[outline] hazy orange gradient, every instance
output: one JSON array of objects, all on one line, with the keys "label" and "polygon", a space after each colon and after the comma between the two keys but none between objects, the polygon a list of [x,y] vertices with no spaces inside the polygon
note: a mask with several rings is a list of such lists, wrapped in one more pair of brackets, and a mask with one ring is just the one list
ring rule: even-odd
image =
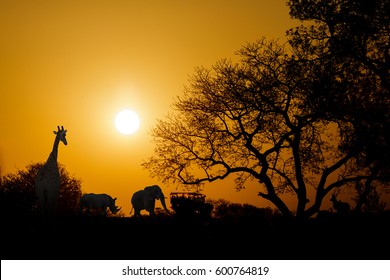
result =
[{"label": "hazy orange gradient", "polygon": [[[135,191],[151,184],[159,184],[167,197],[177,186],[162,184],[149,176],[149,172],[141,168],[141,162],[152,154],[153,148],[148,132],[155,122],[170,111],[173,98],[181,94],[189,76],[197,66],[210,67],[222,58],[235,58],[234,52],[248,42],[252,42],[262,37],[285,40],[285,30],[301,23],[290,19],[285,0],[261,1],[253,0],[139,1],[125,0],[103,1],[15,1],[0,1],[0,113],[0,176],[15,172],[31,163],[44,162],[50,153],[54,139],[53,131],[60,125],[67,129],[68,146],[60,144],[58,160],[71,175],[81,179],[83,192],[107,193],[118,198],[117,202],[127,217],[131,209],[130,198]],[[206,185],[204,192],[208,198],[218,199],[222,198],[232,202],[247,203],[261,207],[270,206],[257,196],[259,186],[255,185],[237,193],[231,181],[221,181]],[[126,107],[138,113],[141,121],[139,130],[131,135],[122,135],[115,128],[114,121],[116,113]]]}]

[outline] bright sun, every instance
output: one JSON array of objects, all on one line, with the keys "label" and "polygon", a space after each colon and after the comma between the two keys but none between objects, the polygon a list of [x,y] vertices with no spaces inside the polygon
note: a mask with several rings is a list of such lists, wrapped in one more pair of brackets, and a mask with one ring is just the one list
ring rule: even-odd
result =
[{"label": "bright sun", "polygon": [[115,125],[117,130],[122,134],[129,135],[137,131],[139,127],[140,123],[139,117],[138,116],[135,112],[131,110],[126,109],[117,113],[115,120]]}]

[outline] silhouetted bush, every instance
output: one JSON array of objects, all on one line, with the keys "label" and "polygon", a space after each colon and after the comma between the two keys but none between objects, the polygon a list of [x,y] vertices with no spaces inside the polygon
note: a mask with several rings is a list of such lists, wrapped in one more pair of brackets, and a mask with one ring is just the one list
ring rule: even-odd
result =
[{"label": "silhouetted bush", "polygon": [[[38,207],[35,194],[34,183],[35,177],[39,169],[44,164],[40,163],[32,163],[23,170],[19,170],[15,173],[8,174],[3,177],[0,183],[0,196],[1,206],[0,210],[2,218],[10,221],[14,219],[22,221],[28,219],[33,215],[35,215]],[[61,216],[74,215],[78,210],[78,201],[81,195],[81,180],[69,175],[64,166],[59,163],[59,168],[61,179],[60,193],[58,203],[58,214]]]}]

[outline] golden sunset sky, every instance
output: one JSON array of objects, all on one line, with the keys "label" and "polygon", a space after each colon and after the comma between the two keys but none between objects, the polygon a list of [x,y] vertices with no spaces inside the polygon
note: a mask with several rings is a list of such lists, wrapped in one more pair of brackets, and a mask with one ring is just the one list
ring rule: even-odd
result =
[{"label": "golden sunset sky", "polygon": [[[149,172],[141,167],[141,162],[152,155],[154,148],[148,131],[170,111],[173,98],[182,94],[185,85],[197,66],[210,67],[223,58],[237,58],[234,53],[247,43],[261,38],[285,40],[285,31],[301,22],[290,19],[285,0],[211,0],[182,1],[178,0],[158,1],[123,0],[33,1],[0,1],[0,113],[0,176],[16,172],[31,163],[44,162],[51,151],[55,136],[52,132],[62,125],[67,131],[68,146],[60,144],[58,160],[71,175],[82,180],[82,192],[106,193],[118,198],[117,205],[122,206],[123,212],[127,217],[131,209],[130,198],[134,192],[152,184],[159,184],[167,198],[170,192],[182,190],[173,185],[165,185],[150,176]],[[255,184],[240,192],[236,192],[231,181],[219,181],[205,186],[204,192],[208,198],[217,199],[221,198],[232,202],[247,203],[260,207],[271,206],[257,196],[260,186]],[[137,112],[141,121],[139,130],[131,135],[122,135],[114,127],[115,114],[125,107]],[[162,205],[156,202],[156,208]]]}]

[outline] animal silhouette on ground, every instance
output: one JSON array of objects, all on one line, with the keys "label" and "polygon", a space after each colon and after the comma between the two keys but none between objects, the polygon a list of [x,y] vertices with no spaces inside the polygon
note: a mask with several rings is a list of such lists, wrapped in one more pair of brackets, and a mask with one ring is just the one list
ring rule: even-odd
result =
[{"label": "animal silhouette on ground", "polygon": [[63,142],[64,145],[67,145],[66,135],[67,131],[61,125],[61,129],[57,126],[58,131],[53,131],[56,136],[54,142],[53,148],[47,160],[43,166],[38,170],[35,180],[35,193],[38,200],[39,205],[40,209],[40,217],[45,226],[53,227],[54,226],[57,214],[57,208],[61,182],[57,159],[58,157],[58,147],[60,142]]},{"label": "animal silhouette on ground", "polygon": [[338,213],[342,213],[343,214],[348,213],[350,209],[350,205],[349,203],[338,200],[337,199],[337,195],[333,194],[330,200],[333,204],[333,206],[334,210]]},{"label": "animal silhouette on ground", "polygon": [[134,217],[137,218],[141,216],[141,210],[146,210],[151,217],[156,215],[154,211],[155,205],[155,199],[159,199],[164,209],[168,213],[170,213],[166,206],[165,201],[165,197],[161,189],[158,185],[151,185],[153,186],[148,186],[143,189],[138,191],[134,193],[131,199],[132,208],[129,215],[131,216],[133,209],[134,211]]},{"label": "animal silhouette on ground", "polygon": [[113,198],[109,195],[104,193],[100,194],[88,193],[90,194],[85,194],[81,197],[79,201],[80,203],[80,214],[82,214],[85,208],[86,210],[86,214],[89,215],[93,212],[96,214],[100,215],[107,216],[107,208],[109,208],[112,214],[115,214],[121,210],[121,207],[119,207],[115,205],[117,198]]}]

